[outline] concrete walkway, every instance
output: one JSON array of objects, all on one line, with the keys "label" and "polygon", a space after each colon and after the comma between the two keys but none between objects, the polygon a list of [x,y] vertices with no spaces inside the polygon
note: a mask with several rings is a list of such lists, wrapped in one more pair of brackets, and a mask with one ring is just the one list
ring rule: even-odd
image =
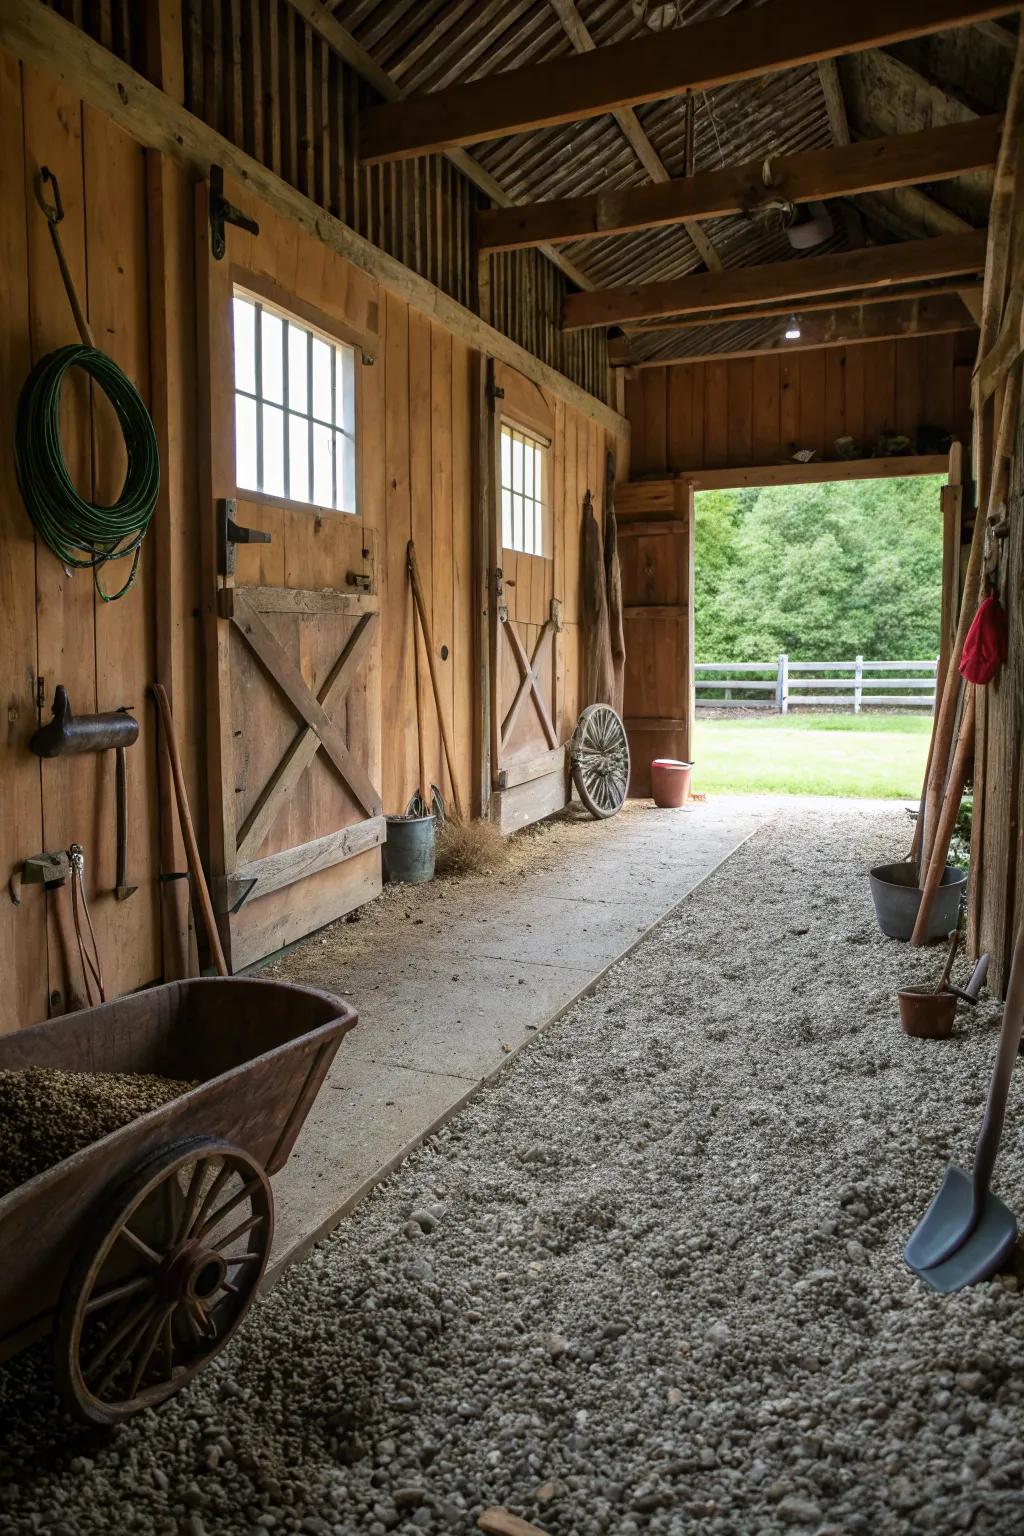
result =
[{"label": "concrete walkway", "polygon": [[353,926],[341,923],[300,943],[264,972],[338,991],[358,1009],[361,1023],[344,1043],[286,1167],[276,1178],[277,1228],[268,1282],[303,1255],[419,1143],[462,1106],[537,1031],[557,1017],[765,821],[775,803],[767,797],[719,798],[684,814],[635,804],[610,822],[557,825],[557,862],[511,879],[478,877],[390,891]]}]

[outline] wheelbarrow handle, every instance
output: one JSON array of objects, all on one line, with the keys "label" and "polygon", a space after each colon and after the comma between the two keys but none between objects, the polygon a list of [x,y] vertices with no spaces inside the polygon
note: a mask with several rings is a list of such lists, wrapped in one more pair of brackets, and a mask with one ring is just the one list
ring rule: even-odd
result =
[{"label": "wheelbarrow handle", "polygon": [[977,1004],[980,991],[985,981],[989,965],[989,955],[985,953],[980,956],[966,987],[962,989],[947,986],[945,990],[973,1006]]}]

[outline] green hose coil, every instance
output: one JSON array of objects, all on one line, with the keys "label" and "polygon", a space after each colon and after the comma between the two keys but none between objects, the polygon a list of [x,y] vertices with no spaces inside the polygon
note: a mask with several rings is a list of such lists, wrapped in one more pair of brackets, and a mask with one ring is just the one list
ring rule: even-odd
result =
[{"label": "green hose coil", "polygon": [[[36,529],[65,567],[92,569],[97,592],[105,603],[122,597],[135,582],[143,542],[153,516],[160,484],[159,449],[152,420],[134,385],[113,360],[100,351],[83,345],[68,345],[44,356],[29,374],[19,398],[14,449],[17,480],[25,506]],[[61,389],[67,370],[80,367],[102,389],[118,417],[127,453],[127,470],[119,498],[110,506],[91,504],[80,495],[65,465],[61,437]],[[108,595],[100,585],[100,574],[105,564],[132,556],[130,575],[119,591]]]}]

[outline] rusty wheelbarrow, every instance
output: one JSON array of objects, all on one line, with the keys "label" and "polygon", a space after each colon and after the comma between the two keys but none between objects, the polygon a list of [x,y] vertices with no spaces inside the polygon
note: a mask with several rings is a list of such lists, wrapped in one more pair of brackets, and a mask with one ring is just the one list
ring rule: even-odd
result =
[{"label": "rusty wheelbarrow", "polygon": [[157,1074],[199,1085],[84,1148],[0,1197],[0,1362],[52,1333],[57,1383],[66,1405],[85,1421],[109,1425],[162,1402],[186,1384],[230,1339],[258,1291],[273,1237],[273,1197],[268,1177],[283,1167],[344,1035],[358,1022],[353,1008],[324,992],[274,981],[212,978],[174,982],[0,1038],[0,1069],[55,1068],[71,1071]]}]

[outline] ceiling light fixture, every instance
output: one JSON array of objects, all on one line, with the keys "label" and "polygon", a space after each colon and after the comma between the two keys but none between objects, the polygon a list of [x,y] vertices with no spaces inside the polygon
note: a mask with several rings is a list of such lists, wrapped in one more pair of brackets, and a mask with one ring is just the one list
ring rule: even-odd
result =
[{"label": "ceiling light fixture", "polygon": [[800,339],[802,334],[800,326],[795,315],[792,315],[789,320],[784,334],[787,341],[794,341]]}]

